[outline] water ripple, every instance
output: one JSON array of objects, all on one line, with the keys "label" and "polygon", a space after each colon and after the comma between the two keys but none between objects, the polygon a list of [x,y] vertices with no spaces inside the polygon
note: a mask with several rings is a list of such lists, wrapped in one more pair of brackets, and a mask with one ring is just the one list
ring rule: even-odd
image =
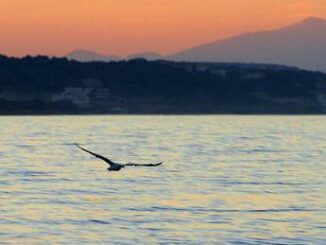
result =
[{"label": "water ripple", "polygon": [[[194,116],[89,116],[71,117],[67,116],[45,117],[0,117],[0,124],[0,228],[0,244],[210,244],[325,244],[326,214],[325,197],[326,117],[298,117]],[[106,164],[74,147],[75,142],[120,162],[138,162],[145,163],[161,160],[165,163],[158,168],[127,168],[117,173],[108,172]]]}]

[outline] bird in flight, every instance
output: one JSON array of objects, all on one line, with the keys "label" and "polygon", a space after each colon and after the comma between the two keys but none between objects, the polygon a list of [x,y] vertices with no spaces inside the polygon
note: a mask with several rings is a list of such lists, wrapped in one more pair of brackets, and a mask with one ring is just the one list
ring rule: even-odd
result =
[{"label": "bird in flight", "polygon": [[132,163],[122,164],[116,163],[105,157],[96,153],[90,151],[86,149],[75,143],[75,147],[76,146],[80,149],[104,161],[110,165],[110,167],[106,170],[111,171],[119,171],[123,168],[130,166],[139,167],[154,167],[159,166],[164,163],[162,162],[154,164],[138,164]]}]

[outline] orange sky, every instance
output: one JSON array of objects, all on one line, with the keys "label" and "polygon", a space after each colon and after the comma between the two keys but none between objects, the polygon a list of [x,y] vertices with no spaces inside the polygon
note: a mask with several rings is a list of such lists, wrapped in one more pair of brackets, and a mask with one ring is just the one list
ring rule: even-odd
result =
[{"label": "orange sky", "polygon": [[326,7],[325,0],[0,0],[0,28],[1,32],[0,53],[8,55],[19,56],[30,54],[64,55],[75,49],[87,49],[107,54],[115,54],[123,56],[132,53],[146,51],[154,51],[167,54],[202,43],[244,32],[276,28],[302,19],[308,16],[314,16],[326,18]]}]

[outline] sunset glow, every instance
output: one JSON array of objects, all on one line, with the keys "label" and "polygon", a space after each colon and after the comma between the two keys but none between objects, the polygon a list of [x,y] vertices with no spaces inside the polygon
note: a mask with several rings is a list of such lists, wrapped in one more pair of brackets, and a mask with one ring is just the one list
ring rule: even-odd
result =
[{"label": "sunset glow", "polygon": [[122,56],[137,52],[152,51],[167,54],[198,44],[245,32],[277,28],[301,20],[308,16],[314,16],[326,18],[326,6],[324,0],[169,0],[160,1],[148,0],[54,0],[1,0],[0,7],[0,29],[2,33],[0,47],[0,53],[15,56],[31,54],[64,55],[76,49],[86,49],[108,54],[114,54]]}]

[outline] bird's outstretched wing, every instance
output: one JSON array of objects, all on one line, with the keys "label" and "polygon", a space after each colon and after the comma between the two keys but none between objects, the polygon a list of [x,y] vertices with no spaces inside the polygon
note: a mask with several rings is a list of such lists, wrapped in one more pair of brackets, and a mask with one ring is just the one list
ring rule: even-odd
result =
[{"label": "bird's outstretched wing", "polygon": [[110,165],[114,164],[111,160],[103,156],[96,153],[90,151],[82,147],[75,143],[74,145],[78,147],[80,149],[100,159],[106,162]]},{"label": "bird's outstretched wing", "polygon": [[143,167],[154,167],[159,166],[163,164],[163,162],[159,162],[161,163],[151,164],[153,163],[149,164],[141,164],[129,163],[124,165],[124,166],[128,166]]}]

